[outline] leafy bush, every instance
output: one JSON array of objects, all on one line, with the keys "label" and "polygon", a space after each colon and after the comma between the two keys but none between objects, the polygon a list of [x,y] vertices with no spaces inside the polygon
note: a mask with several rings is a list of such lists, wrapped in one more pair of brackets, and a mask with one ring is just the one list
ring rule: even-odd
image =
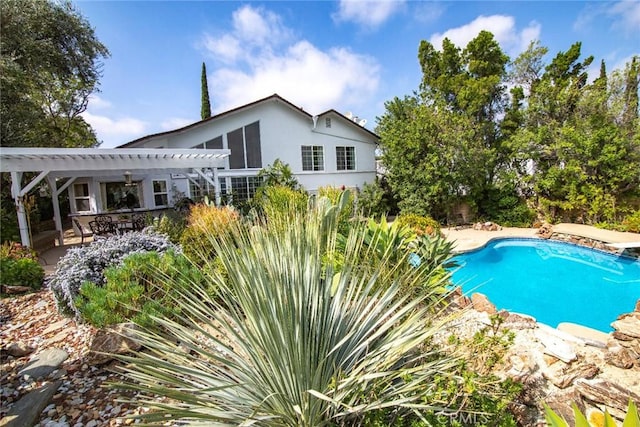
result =
[{"label": "leafy bush", "polygon": [[[292,215],[289,227],[271,227],[269,222],[248,228],[236,223],[230,223],[231,233],[220,236],[213,230],[207,230],[219,260],[228,272],[228,280],[222,280],[215,275],[208,276],[220,289],[220,298],[213,299],[200,286],[176,289],[182,315],[180,321],[161,318],[156,320],[167,334],[138,332],[145,351],[120,358],[128,363],[120,368],[131,381],[122,386],[140,392],[136,396],[152,411],[136,416],[147,422],[171,423],[178,419],[187,423],[238,425],[357,425],[367,413],[385,408],[401,417],[414,417],[433,408],[430,399],[434,379],[440,374],[445,375],[455,362],[427,344],[439,325],[431,316],[434,307],[428,298],[409,298],[401,296],[398,283],[421,282],[427,270],[414,267],[392,281],[381,272],[393,270],[392,260],[385,255],[378,267],[363,269],[360,264],[368,247],[364,242],[366,224],[354,223],[345,239],[342,268],[338,274],[326,261],[326,254],[335,251],[338,244],[338,226],[342,209],[322,198],[304,215]],[[158,396],[169,397],[160,402]]]},{"label": "leafy bush", "polygon": [[440,234],[441,229],[440,225],[437,221],[430,217],[413,214],[403,214],[395,219],[402,225],[410,226],[418,236],[424,235],[435,236]]},{"label": "leafy bush", "polygon": [[622,221],[623,231],[638,233],[640,233],[640,209],[629,215]]},{"label": "leafy bush", "polygon": [[307,208],[309,198],[306,192],[292,189],[290,187],[279,185],[272,185],[261,188],[254,199],[255,207],[270,221],[281,219],[285,221],[293,215],[304,213]]},{"label": "leafy bush", "polygon": [[0,250],[0,284],[10,286],[27,286],[34,290],[39,289],[42,285],[44,277],[44,270],[37,260],[37,255],[33,250],[18,243],[12,242],[8,242],[1,245]]},{"label": "leafy bush", "polygon": [[189,287],[194,283],[202,283],[204,277],[202,272],[197,268],[182,254],[177,254],[170,250],[162,254],[154,252],[137,253],[126,257],[120,265],[107,268],[104,272],[106,282],[103,287],[87,281],[83,284],[75,303],[83,319],[94,326],[101,327],[130,320],[144,327],[152,328],[154,324],[151,316],[163,316],[173,319],[178,318],[180,311],[175,303],[173,295],[177,288]]},{"label": "leafy bush", "polygon": [[517,195],[515,188],[508,187],[503,189],[495,188],[487,191],[487,197],[479,204],[480,215],[485,218],[507,227],[530,227],[536,219],[536,212],[528,207],[526,200]]},{"label": "leafy bush", "polygon": [[240,216],[232,207],[218,207],[204,203],[200,203],[193,206],[187,219],[187,226],[180,240],[181,245],[185,255],[198,264],[201,264],[214,259],[216,255],[212,243],[226,234],[236,224],[240,222]]},{"label": "leafy bush", "polygon": [[365,183],[357,198],[357,203],[360,213],[366,217],[376,217],[397,212],[397,207],[388,185],[384,185],[385,181],[376,177],[376,180],[372,183]]},{"label": "leafy bush", "polygon": [[152,222],[152,225],[157,233],[167,235],[170,241],[176,244],[178,244],[187,225],[186,213],[180,212],[170,212],[163,215],[159,218],[155,218]]},{"label": "leafy bush", "polygon": [[170,242],[166,235],[157,234],[150,229],[139,232],[131,232],[102,239],[97,239],[88,246],[72,248],[59,260],[54,273],[49,280],[48,284],[56,299],[59,309],[64,312],[79,317],[80,313],[74,303],[84,282],[90,282],[100,287],[105,285],[104,271],[109,267],[120,264],[125,257],[134,253],[147,252],[164,252],[171,249],[177,252],[181,252],[180,248]]},{"label": "leafy bush", "polygon": [[502,319],[498,316],[492,316],[490,325],[479,331],[471,338],[461,339],[453,335],[449,337],[450,351],[461,356],[456,366],[449,375],[437,377],[434,383],[434,399],[443,406],[460,408],[461,412],[437,411],[429,414],[427,418],[432,426],[442,427],[472,425],[481,427],[500,426],[516,426],[517,424],[513,415],[508,409],[509,404],[522,392],[522,385],[510,379],[500,380],[492,373],[496,365],[501,361],[513,342],[515,335],[510,331],[501,327]]},{"label": "leafy bush", "polygon": [[35,260],[28,258],[24,258],[14,259],[2,256],[0,259],[0,281],[3,285],[12,286],[27,286],[34,290],[39,289],[42,285],[44,277],[44,271],[41,265]]},{"label": "leafy bush", "polygon": [[5,258],[16,260],[24,258],[32,259],[37,261],[37,253],[32,249],[19,243],[15,242],[4,242],[0,247],[0,257]]},{"label": "leafy bush", "polygon": [[0,241],[3,243],[12,241],[16,241],[20,239],[20,232],[18,226],[16,211],[11,198],[4,198],[3,196],[0,206]]}]

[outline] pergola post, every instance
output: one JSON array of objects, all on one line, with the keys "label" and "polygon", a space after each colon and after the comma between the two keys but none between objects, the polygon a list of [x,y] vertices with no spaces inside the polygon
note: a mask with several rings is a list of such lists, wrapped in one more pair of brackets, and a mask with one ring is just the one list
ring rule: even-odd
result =
[{"label": "pergola post", "polygon": [[216,167],[212,167],[213,175],[213,180],[215,183],[214,189],[215,201],[216,206],[220,206],[221,204],[221,199],[220,186],[218,176],[218,172]]},{"label": "pergola post", "polygon": [[30,247],[31,243],[29,234],[29,230],[24,203],[24,198],[21,194],[21,186],[22,172],[16,172],[12,171],[11,176],[12,184],[11,189],[12,197],[14,198],[17,214],[18,222],[22,245]]},{"label": "pergola post", "polygon": [[56,229],[58,233],[58,241],[60,246],[63,246],[64,242],[64,234],[61,219],[60,209],[59,202],[59,192],[57,188],[57,184],[55,178],[51,176],[47,176],[48,183],[51,190],[52,198],[52,202],[54,214],[54,221]]}]

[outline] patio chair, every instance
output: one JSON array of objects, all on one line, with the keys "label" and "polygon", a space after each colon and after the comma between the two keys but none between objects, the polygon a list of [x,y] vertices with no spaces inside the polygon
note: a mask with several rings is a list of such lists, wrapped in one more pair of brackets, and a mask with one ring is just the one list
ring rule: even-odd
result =
[{"label": "patio chair", "polygon": [[96,224],[97,231],[98,229],[98,234],[117,234],[118,230],[117,224],[114,222],[112,217],[108,215],[97,215],[94,220]]},{"label": "patio chair", "polygon": [[74,218],[71,219],[73,223],[80,233],[81,237],[81,245],[85,244],[84,243],[84,238],[87,237],[92,237],[94,234],[92,230],[86,230],[82,225],[78,219]]},{"label": "patio chair", "polygon": [[131,221],[132,219],[132,227],[133,231],[140,231],[146,227],[146,220],[145,216],[141,215],[137,214],[139,215],[133,215]]}]

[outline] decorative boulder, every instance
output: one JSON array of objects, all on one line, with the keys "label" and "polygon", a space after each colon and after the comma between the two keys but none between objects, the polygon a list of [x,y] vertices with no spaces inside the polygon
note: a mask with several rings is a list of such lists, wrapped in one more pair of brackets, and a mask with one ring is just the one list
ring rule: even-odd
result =
[{"label": "decorative boulder", "polygon": [[497,312],[495,305],[489,301],[489,300],[484,294],[478,293],[474,293],[471,297],[471,301],[472,307],[476,310],[481,312],[485,312],[491,315],[496,314]]},{"label": "decorative boulder", "polygon": [[99,330],[94,337],[91,344],[90,350],[87,357],[87,363],[97,365],[107,363],[113,359],[114,355],[123,354],[139,350],[141,346],[135,336],[135,324],[129,323],[123,323],[108,329]]}]

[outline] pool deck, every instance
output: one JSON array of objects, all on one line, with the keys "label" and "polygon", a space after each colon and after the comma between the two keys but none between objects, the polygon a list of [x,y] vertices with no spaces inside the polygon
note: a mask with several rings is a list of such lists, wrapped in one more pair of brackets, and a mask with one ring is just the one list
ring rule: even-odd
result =
[{"label": "pool deck", "polygon": [[[455,250],[461,252],[473,250],[481,247],[491,240],[498,238],[512,237],[535,238],[539,237],[537,234],[538,229],[534,228],[503,228],[502,230],[492,231],[475,230],[471,228],[458,229],[454,228],[445,228],[441,231],[447,239],[455,242]],[[606,243],[629,243],[640,242],[640,233],[621,232],[601,229],[587,225],[562,223],[553,226],[553,232],[588,238]]]}]

